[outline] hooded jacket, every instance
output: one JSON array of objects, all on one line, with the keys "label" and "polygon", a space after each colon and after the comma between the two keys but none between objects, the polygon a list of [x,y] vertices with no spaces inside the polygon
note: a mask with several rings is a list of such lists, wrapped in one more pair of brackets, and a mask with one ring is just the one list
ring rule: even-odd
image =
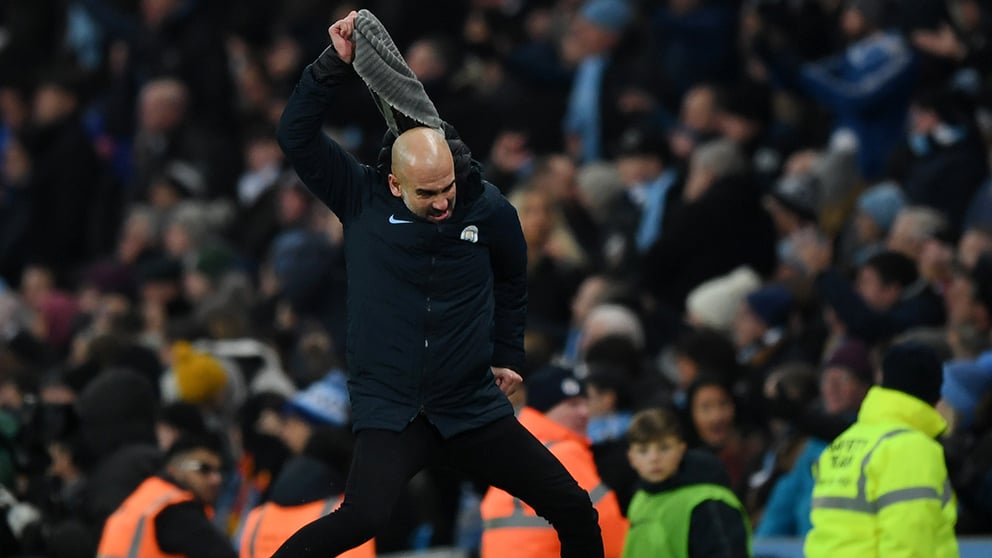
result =
[{"label": "hooded jacket", "polygon": [[813,527],[805,543],[805,555],[811,558],[833,556],[886,557],[944,557],[959,556],[954,531],[957,515],[956,501],[949,481],[942,448],[935,438],[946,429],[946,423],[933,407],[916,398],[896,390],[874,387],[869,392],[862,405],[857,422],[825,449],[816,469],[811,518]]},{"label": "hooded jacket", "polygon": [[[437,224],[413,214],[399,197],[392,196],[386,179],[391,169],[384,163],[375,167],[361,164],[320,130],[328,109],[348,110],[335,104],[335,91],[344,71],[318,82],[310,66],[305,70],[284,111],[276,138],[305,185],[343,222],[348,285],[346,355],[352,376],[349,382],[355,431],[372,428],[399,431],[423,413],[445,438],[513,414],[511,406],[494,382],[491,365],[520,370],[523,363],[523,334],[526,309],[526,248],[516,212],[495,186],[484,181],[476,165],[456,174],[456,203],[450,218]],[[462,158],[456,153],[456,170]]]},{"label": "hooded jacket", "polygon": [[756,49],[768,64],[774,80],[780,84],[800,91],[813,98],[833,113],[835,130],[851,130],[856,139],[858,164],[862,175],[869,179],[874,179],[884,174],[886,159],[898,141],[904,128],[912,90],[918,75],[920,61],[909,42],[896,32],[885,31],[870,34],[853,43],[842,52],[818,61],[801,65],[790,53],[773,52],[765,45]]},{"label": "hooded jacket", "polygon": [[94,461],[82,490],[82,500],[87,521],[98,535],[105,520],[144,480],[157,471],[161,464],[162,455],[156,444],[154,426],[157,403],[152,385],[140,374],[122,369],[104,371],[88,385],[76,402],[83,452]]}]

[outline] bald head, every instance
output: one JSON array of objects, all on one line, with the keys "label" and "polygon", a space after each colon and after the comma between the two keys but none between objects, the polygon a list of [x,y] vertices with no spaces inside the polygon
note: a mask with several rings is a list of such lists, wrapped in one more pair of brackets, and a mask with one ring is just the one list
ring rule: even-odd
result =
[{"label": "bald head", "polygon": [[445,138],[438,130],[425,127],[417,127],[404,132],[394,142],[392,148],[392,173],[389,177],[389,186],[395,196],[402,197],[406,205],[413,213],[432,220],[439,221],[447,218],[454,203],[455,178],[453,156]]},{"label": "bald head", "polygon": [[395,174],[406,177],[411,171],[415,173],[429,169],[453,167],[453,161],[450,149],[443,135],[435,129],[424,127],[417,127],[402,133],[395,141],[392,148],[392,169]]}]

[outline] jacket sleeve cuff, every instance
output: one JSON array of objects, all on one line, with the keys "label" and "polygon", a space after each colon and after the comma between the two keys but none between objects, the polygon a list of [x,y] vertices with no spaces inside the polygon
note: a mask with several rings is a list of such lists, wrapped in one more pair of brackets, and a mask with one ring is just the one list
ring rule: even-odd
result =
[{"label": "jacket sleeve cuff", "polygon": [[331,44],[308,67],[308,71],[317,83],[324,84],[333,84],[346,82],[357,78],[358,76],[354,69],[353,65],[342,61]]},{"label": "jacket sleeve cuff", "polygon": [[492,360],[492,367],[508,368],[519,373],[524,370],[525,354],[522,349],[512,349],[508,348],[501,350],[497,348],[494,352]]}]

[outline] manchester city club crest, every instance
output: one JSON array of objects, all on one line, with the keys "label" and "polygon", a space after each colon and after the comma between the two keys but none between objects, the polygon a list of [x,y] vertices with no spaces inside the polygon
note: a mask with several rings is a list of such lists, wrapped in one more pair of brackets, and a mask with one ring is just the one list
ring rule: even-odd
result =
[{"label": "manchester city club crest", "polygon": [[463,229],[460,236],[461,240],[467,241],[475,244],[478,240],[478,229],[475,225],[471,225]]}]

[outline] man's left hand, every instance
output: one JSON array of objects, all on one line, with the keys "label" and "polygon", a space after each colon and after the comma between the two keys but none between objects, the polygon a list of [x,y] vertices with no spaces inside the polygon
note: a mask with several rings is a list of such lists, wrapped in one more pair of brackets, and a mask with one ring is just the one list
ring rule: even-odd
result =
[{"label": "man's left hand", "polygon": [[496,385],[503,391],[505,395],[510,396],[516,391],[518,386],[522,383],[522,377],[517,373],[510,369],[506,368],[492,367],[492,371],[494,375]]}]

